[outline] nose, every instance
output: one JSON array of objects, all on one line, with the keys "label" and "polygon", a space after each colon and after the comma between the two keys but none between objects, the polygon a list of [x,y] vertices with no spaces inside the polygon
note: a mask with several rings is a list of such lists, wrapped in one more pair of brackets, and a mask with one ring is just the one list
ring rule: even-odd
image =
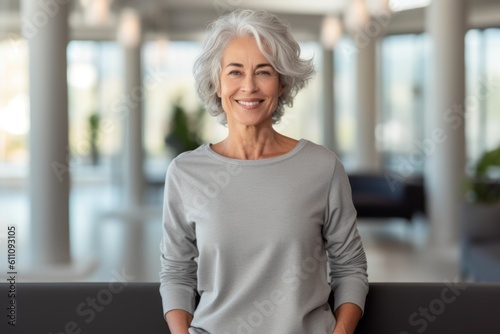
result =
[{"label": "nose", "polygon": [[244,92],[251,93],[256,91],[257,90],[256,79],[254,75],[252,74],[250,74],[245,76],[241,86],[241,90]]}]

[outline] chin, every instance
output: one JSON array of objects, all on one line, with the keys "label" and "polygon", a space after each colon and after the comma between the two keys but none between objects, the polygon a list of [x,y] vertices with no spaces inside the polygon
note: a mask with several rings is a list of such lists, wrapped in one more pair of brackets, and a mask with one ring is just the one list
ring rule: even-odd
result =
[{"label": "chin", "polygon": [[234,120],[234,123],[246,126],[266,126],[264,125],[272,126],[272,119],[268,118],[252,117],[247,117],[249,116],[245,117],[238,117],[240,118]]}]

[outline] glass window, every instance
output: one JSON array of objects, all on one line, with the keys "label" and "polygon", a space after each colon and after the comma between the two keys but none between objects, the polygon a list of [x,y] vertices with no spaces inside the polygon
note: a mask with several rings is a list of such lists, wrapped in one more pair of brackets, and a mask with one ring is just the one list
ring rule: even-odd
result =
[{"label": "glass window", "polygon": [[[465,41],[466,45],[465,52],[466,68],[466,96],[470,96],[473,93],[481,79],[484,65],[484,52],[481,51],[484,46],[480,44],[483,42],[481,32],[478,30],[471,30],[467,32]],[[469,104],[467,107],[467,117],[465,125],[466,129],[466,145],[467,159],[469,164],[473,161],[475,161],[479,155],[484,149],[485,145],[482,136],[480,136],[478,131],[482,122],[479,112],[480,108],[478,100],[474,105]]]},{"label": "glass window", "polygon": [[322,97],[323,91],[320,77],[322,58],[321,59],[322,52],[321,45],[315,41],[308,42],[300,42],[301,52],[301,57],[305,59],[313,58],[315,68],[317,73],[304,89],[301,90],[296,97],[292,108],[285,107],[285,113],[280,123],[275,126],[276,130],[286,135],[296,139],[305,138],[317,143],[322,143]]},{"label": "glass window", "polygon": [[474,29],[467,32],[466,37],[466,109],[467,113],[466,124],[466,139],[468,164],[469,168],[473,167],[483,152],[496,148],[500,145],[500,103],[500,64],[498,61],[498,54],[500,54],[500,29],[492,28],[490,29],[480,30]]},{"label": "glass window", "polygon": [[356,139],[355,135],[356,127],[355,93],[356,65],[356,55],[350,50],[354,50],[354,46],[351,39],[343,36],[334,52],[334,80],[335,126],[336,138],[339,152],[335,152],[340,155],[347,170],[353,162],[354,157],[352,153],[355,151]]},{"label": "glass window", "polygon": [[[96,143],[100,158],[99,163],[105,163],[113,155],[117,154],[121,148],[121,133],[122,129],[121,122],[114,110],[123,93],[123,57],[121,47],[115,42],[71,41],[68,46],[67,52],[68,58],[68,69],[69,119],[70,128],[69,137],[73,167],[80,166],[93,163],[91,148],[91,117],[99,117],[101,127],[96,129],[97,133]],[[104,129],[103,124],[112,124]]]},{"label": "glass window", "polygon": [[[424,136],[423,132],[425,97],[424,83],[426,73],[423,69],[428,67],[428,58],[427,54],[429,39],[427,34],[410,34],[389,36],[384,38],[381,45],[382,63],[381,75],[382,79],[382,107],[380,117],[380,123],[376,130],[377,144],[383,155],[385,167],[389,169],[397,168],[402,159],[408,159],[409,155],[417,149]],[[423,172],[423,160],[411,164],[415,172]]]},{"label": "glass window", "polygon": [[[197,113],[201,106],[196,95],[192,73],[192,66],[201,46],[198,42],[178,41],[168,41],[164,39],[160,39],[145,43],[143,50],[143,82],[145,86],[145,100],[143,104],[144,112],[144,131],[145,163],[146,173],[152,178],[163,180],[165,171],[170,160],[176,153],[166,142],[172,123],[174,104],[180,105],[192,120],[191,125],[200,122],[204,122],[207,117]],[[207,133],[206,131],[199,136],[206,140]],[[211,131],[208,135],[216,136],[217,134]]]},{"label": "glass window", "polygon": [[[27,150],[29,127],[29,110],[28,51],[27,43],[24,40],[13,37],[4,40],[0,40],[0,144],[0,164],[5,167],[12,166],[18,166],[15,168],[6,168],[13,172],[20,166],[25,167],[28,160],[28,154]],[[5,168],[1,168],[5,172],[7,172]]]}]

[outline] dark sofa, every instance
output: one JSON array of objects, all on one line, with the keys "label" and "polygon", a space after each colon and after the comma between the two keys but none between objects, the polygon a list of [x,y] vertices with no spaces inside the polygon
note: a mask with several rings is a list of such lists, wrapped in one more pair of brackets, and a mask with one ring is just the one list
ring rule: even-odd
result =
[{"label": "dark sofa", "polygon": [[[15,286],[15,298],[9,297],[10,284],[0,283],[0,308],[3,312],[0,324],[0,333],[45,334],[110,334],[114,333],[127,334],[162,334],[170,333],[162,317],[161,302],[157,283],[20,283]],[[458,285],[454,283],[402,283],[398,284],[382,283],[371,283],[365,313],[355,333],[380,334],[407,334],[411,333],[442,334],[458,334],[467,333],[496,334],[500,333],[500,284],[483,284],[471,283]],[[16,316],[16,326],[9,326],[9,314]],[[11,300],[15,300],[15,311],[12,311]],[[274,334],[272,333],[260,333],[256,328],[253,334]]]},{"label": "dark sofa", "polygon": [[379,174],[349,174],[348,177],[351,185],[353,202],[358,214],[358,218],[403,218],[411,222],[413,216],[418,213],[425,214],[425,200],[424,181],[422,176],[415,176],[402,179],[393,177],[388,173],[381,173]]},{"label": "dark sofa", "polygon": [[480,282],[500,282],[500,205],[475,204],[465,203],[462,208],[461,245],[461,267],[463,278]]}]

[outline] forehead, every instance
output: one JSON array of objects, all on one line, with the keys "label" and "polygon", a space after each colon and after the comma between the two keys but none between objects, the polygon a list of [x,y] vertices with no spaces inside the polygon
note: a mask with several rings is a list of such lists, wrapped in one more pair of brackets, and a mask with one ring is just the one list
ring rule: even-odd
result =
[{"label": "forehead", "polygon": [[232,40],[225,49],[223,53],[222,62],[223,66],[225,64],[236,62],[243,64],[247,62],[252,62],[267,63],[267,60],[258,47],[257,43],[252,36],[240,36]]}]

